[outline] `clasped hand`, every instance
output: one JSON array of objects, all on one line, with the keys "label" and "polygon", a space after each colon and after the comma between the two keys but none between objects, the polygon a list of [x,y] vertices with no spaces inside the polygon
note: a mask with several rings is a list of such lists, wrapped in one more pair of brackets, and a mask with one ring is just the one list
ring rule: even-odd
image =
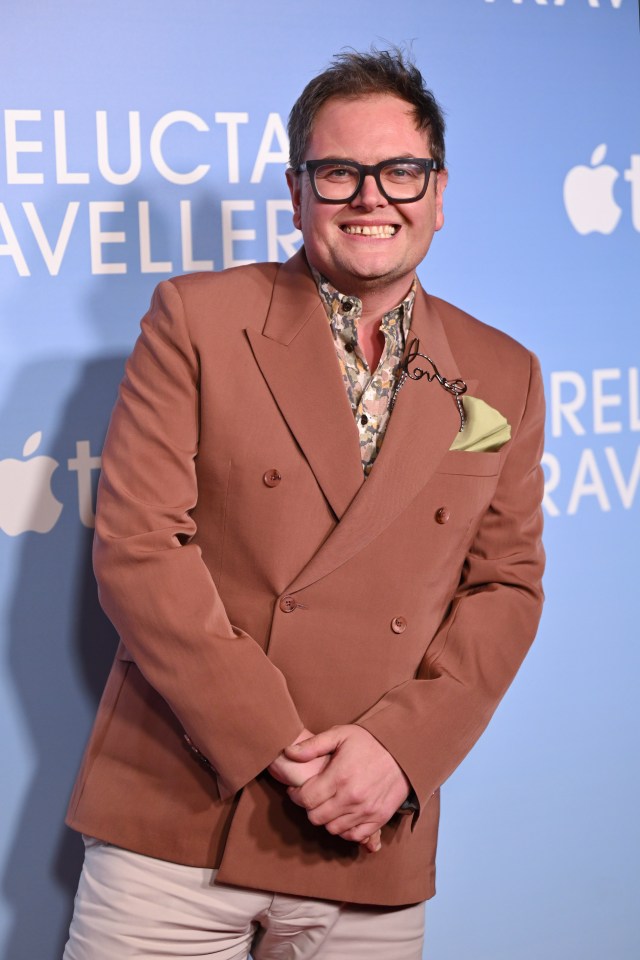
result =
[{"label": "clasped hand", "polygon": [[351,724],[334,727],[314,736],[307,729],[269,766],[269,772],[277,779],[288,786],[288,794],[293,801],[307,810],[309,821],[315,825],[325,827],[330,833],[362,844],[373,853],[380,848],[380,828],[390,819],[407,797],[411,786],[407,777],[390,753],[364,728]]}]

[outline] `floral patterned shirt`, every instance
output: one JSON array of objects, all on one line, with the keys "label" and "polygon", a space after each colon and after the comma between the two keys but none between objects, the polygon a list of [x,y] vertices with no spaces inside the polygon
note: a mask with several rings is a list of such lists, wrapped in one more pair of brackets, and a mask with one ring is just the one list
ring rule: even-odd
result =
[{"label": "floral patterned shirt", "polygon": [[365,476],[369,474],[382,444],[390,415],[389,404],[396,381],[397,368],[403,355],[409,331],[417,284],[415,279],[407,296],[401,303],[382,317],[380,329],[386,339],[377,369],[372,374],[358,341],[358,322],[362,313],[362,301],[356,297],[343,295],[335,289],[327,279],[312,268],[321,299],[327,312],[335,344],[338,362],[359,433],[362,464]]}]

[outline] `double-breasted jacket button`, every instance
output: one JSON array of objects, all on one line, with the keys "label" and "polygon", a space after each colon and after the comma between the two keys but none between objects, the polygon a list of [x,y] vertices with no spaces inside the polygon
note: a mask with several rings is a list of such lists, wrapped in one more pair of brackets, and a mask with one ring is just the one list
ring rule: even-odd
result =
[{"label": "double-breasted jacket button", "polygon": [[407,626],[407,622],[405,618],[401,616],[397,616],[392,619],[391,624],[391,628],[394,633],[399,634],[403,633],[406,629]]},{"label": "double-breasted jacket button", "polygon": [[291,613],[297,608],[298,604],[294,597],[289,595],[285,595],[280,599],[279,604],[280,610],[286,613]]},{"label": "double-breasted jacket button", "polygon": [[444,524],[448,522],[450,518],[450,512],[445,506],[441,506],[435,513],[435,518],[436,522],[440,524]]},{"label": "double-breasted jacket button", "polygon": [[265,472],[263,476],[263,482],[269,487],[274,487],[278,485],[282,479],[281,475],[277,469],[273,468]]}]

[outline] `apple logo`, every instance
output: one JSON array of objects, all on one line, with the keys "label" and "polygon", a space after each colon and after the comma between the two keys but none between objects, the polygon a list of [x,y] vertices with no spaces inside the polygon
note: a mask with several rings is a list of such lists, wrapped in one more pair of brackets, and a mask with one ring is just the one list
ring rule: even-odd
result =
[{"label": "apple logo", "polygon": [[622,211],[613,196],[613,185],[620,173],[611,165],[602,165],[607,149],[607,144],[600,144],[593,152],[591,159],[591,167],[581,165],[573,167],[564,179],[563,198],[567,214],[575,230],[582,235],[594,232],[610,235],[617,225]]},{"label": "apple logo", "polygon": [[0,460],[0,529],[10,536],[16,536],[27,531],[46,533],[50,531],[59,519],[63,505],[53,496],[50,483],[52,475],[59,464],[53,458],[45,456],[32,457],[40,445],[43,434],[39,431],[32,434],[26,441],[23,448],[24,461],[11,458]]}]

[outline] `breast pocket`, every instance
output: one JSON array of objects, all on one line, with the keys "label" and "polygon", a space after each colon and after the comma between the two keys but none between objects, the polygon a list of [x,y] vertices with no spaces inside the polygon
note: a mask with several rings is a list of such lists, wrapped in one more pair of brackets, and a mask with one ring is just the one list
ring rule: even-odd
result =
[{"label": "breast pocket", "polygon": [[501,452],[471,452],[454,450],[448,451],[440,463],[436,472],[442,474],[461,475],[479,477],[496,477],[499,471],[501,459]]}]

